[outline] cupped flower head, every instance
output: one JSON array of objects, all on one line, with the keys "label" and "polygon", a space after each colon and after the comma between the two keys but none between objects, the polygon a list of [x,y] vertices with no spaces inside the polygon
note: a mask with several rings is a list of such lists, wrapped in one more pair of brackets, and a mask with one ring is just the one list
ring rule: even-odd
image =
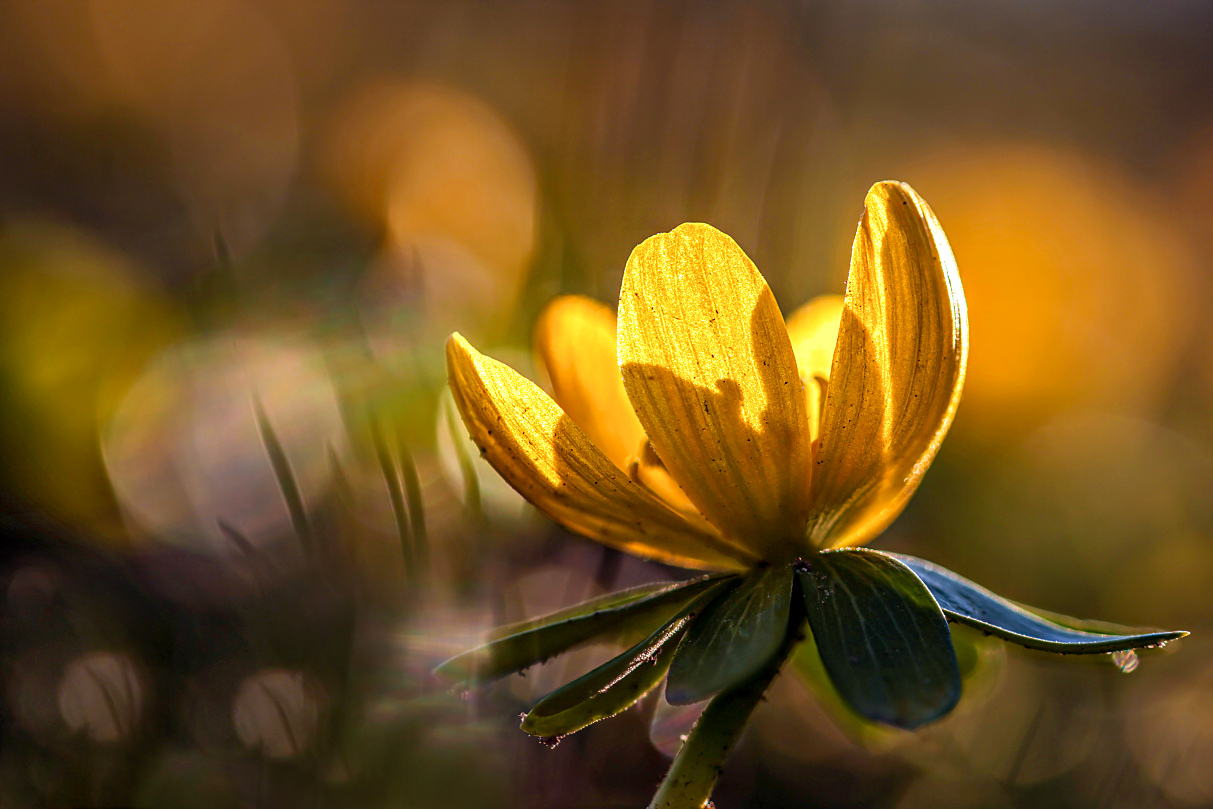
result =
[{"label": "cupped flower head", "polygon": [[618,314],[584,297],[560,297],[547,308],[536,329],[536,347],[550,377],[556,401],[505,366],[477,353],[457,334],[447,343],[451,389],[472,438],[501,476],[564,526],[624,550],[677,565],[739,572],[629,589],[495,631],[487,643],[443,663],[435,672],[452,681],[477,684],[508,675],[594,639],[636,636],[630,649],[539,700],[523,718],[522,730],[551,741],[625,710],[665,679],[664,700],[681,706],[709,699],[650,806],[702,808],[739,732],[786,660],[830,703],[866,721],[914,730],[949,713],[961,697],[962,677],[948,622],[959,622],[1029,648],[1072,654],[1102,654],[1168,643],[1186,633],[1122,628],[1078,629],[1073,619],[1039,616],[937,565],[915,557],[856,548],[882,531],[902,510],[933,459],[953,419],[963,384],[968,345],[966,305],[954,260],[936,217],[917,194],[901,183],[878,183],[869,193],[855,239],[846,295],[815,299],[785,322],[765,280],[734,241],[708,225],[686,223],[635,248],[625,269]]},{"label": "cupped flower head", "polygon": [[706,224],[686,224],[647,239],[634,250],[625,267],[617,322],[608,308],[582,297],[559,298],[548,307],[536,329],[536,346],[550,377],[556,401],[513,370],[480,354],[456,333],[447,344],[451,390],[471,437],[497,472],[535,505],[571,530],[638,555],[685,567],[737,570],[795,559],[823,548],[864,544],[885,529],[900,513],[933,459],[952,421],[962,389],[968,345],[967,309],[954,258],[935,215],[917,193],[903,183],[882,182],[870,189],[854,243],[846,295],[814,299],[785,323],[771,290],[750,259],[730,237]]}]

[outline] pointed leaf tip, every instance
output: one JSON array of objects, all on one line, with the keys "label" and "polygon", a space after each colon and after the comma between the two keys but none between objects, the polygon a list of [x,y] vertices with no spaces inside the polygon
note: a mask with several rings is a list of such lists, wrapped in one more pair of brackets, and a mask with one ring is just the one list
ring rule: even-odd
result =
[{"label": "pointed leaf tip", "polygon": [[1048,620],[938,565],[915,557],[898,554],[881,554],[897,560],[912,570],[930,591],[948,618],[977,628],[1027,648],[1066,654],[1096,654],[1163,645],[1188,635],[1184,631],[1151,631],[1102,625],[1111,632],[1091,632],[1076,627],[1084,622],[1053,615],[1054,620]]},{"label": "pointed leaf tip", "polygon": [[543,737],[568,735],[598,721],[615,715],[627,709],[658,685],[668,670],[679,642],[693,614],[718,596],[727,583],[719,581],[710,588],[682,607],[653,633],[627,651],[542,698],[523,719],[521,729],[532,735]]},{"label": "pointed leaf tip", "polygon": [[448,660],[434,670],[435,675],[449,682],[468,685],[482,684],[514,673],[594,639],[626,636],[640,630],[646,635],[703,592],[721,580],[719,576],[705,576],[687,582],[651,588],[647,586],[604,596],[541,618],[497,630],[485,644]]}]

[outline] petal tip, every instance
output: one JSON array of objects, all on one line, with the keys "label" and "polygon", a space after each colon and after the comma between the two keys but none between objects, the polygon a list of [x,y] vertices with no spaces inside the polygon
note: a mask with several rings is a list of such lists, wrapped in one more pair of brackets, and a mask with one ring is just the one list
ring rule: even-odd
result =
[{"label": "petal tip", "polygon": [[723,233],[719,229],[709,224],[701,222],[683,222],[670,231],[671,234],[692,233]]},{"label": "petal tip", "polygon": [[655,234],[642,242],[642,244],[648,243],[681,242],[701,242],[711,240],[723,240],[734,241],[730,236],[714,226],[703,222],[684,222],[667,232]]},{"label": "petal tip", "polygon": [[545,364],[549,362],[555,344],[567,336],[571,327],[586,320],[610,323],[613,329],[616,315],[612,308],[596,299],[581,294],[563,294],[553,298],[545,304],[536,319],[532,332],[532,343],[534,351]]},{"label": "petal tip", "polygon": [[460,361],[465,361],[470,357],[474,350],[468,341],[458,332],[454,332],[448,338],[445,345],[445,351],[448,368],[448,375],[453,369],[453,364]]},{"label": "petal tip", "polygon": [[571,311],[584,311],[588,310],[601,311],[613,314],[607,305],[589,296],[578,294],[560,294],[549,300],[542,308],[536,322],[536,330],[551,323],[562,314]]},{"label": "petal tip", "polygon": [[865,206],[870,206],[874,203],[881,204],[889,204],[898,200],[903,204],[919,204],[922,200],[921,196],[906,182],[894,180],[885,180],[874,183],[869,190],[865,202]]}]

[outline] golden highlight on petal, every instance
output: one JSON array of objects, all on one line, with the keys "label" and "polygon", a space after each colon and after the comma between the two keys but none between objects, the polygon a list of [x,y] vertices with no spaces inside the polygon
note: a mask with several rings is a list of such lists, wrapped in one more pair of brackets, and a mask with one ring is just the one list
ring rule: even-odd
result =
[{"label": "golden highlight on petal", "polygon": [[855,239],[844,307],[822,417],[820,439],[815,446],[809,538],[817,545],[861,545],[884,529],[901,512],[934,457],[954,417],[963,384],[968,348],[967,309],[956,263],[938,220],[922,198],[904,183],[882,182],[870,189]]},{"label": "golden highlight on petal", "polygon": [[806,514],[811,452],[805,399],[785,324],[770,289],[751,261],[731,238],[706,224],[683,224],[671,232],[650,237],[633,251],[625,268],[619,312],[618,358],[626,391],[648,436],[672,477],[701,512],[727,536],[742,541],[765,557],[789,552],[788,539],[799,540]]},{"label": "golden highlight on petal", "polygon": [[787,326],[802,381],[805,387],[811,438],[815,441],[820,431],[820,415],[824,400],[824,394],[829,377],[844,304],[844,296],[831,294],[816,297],[796,310],[787,320]]},{"label": "golden highlight on petal", "polygon": [[684,567],[730,570],[744,569],[755,560],[744,551],[730,546],[718,537],[699,530],[624,475],[542,390],[503,364],[481,355],[456,333],[447,342],[448,379],[457,406],[473,441],[499,474],[534,505],[571,530],[633,554]]},{"label": "golden highlight on petal", "polygon": [[616,320],[614,312],[604,304],[584,296],[567,295],[555,298],[543,310],[534,330],[534,347],[550,378],[555,401],[574,422],[620,469],[626,471],[629,461],[645,438],[644,431],[636,417],[623,386],[616,357]]}]

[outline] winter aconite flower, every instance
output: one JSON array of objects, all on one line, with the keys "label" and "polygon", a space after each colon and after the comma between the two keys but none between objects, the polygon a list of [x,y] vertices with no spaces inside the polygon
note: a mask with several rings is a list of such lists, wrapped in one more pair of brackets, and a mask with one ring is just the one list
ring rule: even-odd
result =
[{"label": "winter aconite flower", "polygon": [[626,263],[616,325],[610,310],[585,298],[557,298],[540,321],[535,339],[557,399],[454,335],[446,347],[451,390],[472,439],[497,472],[530,501],[567,528],[627,552],[679,566],[719,572],[679,584],[635,588],[496,633],[490,643],[446,663],[438,672],[454,679],[478,683],[515,671],[594,638],[628,639],[629,651],[540,700],[524,719],[523,729],[540,736],[557,737],[625,709],[667,676],[666,699],[683,705],[712,697],[654,800],[654,806],[699,806],[705,802],[732,741],[795,644],[810,633],[830,679],[845,702],[866,718],[911,729],[946,714],[960,697],[960,677],[946,621],[965,622],[1028,646],[1071,652],[1105,652],[1164,642],[1183,633],[1098,635],[1043,620],[932,564],[910,557],[856,549],[882,532],[901,512],[938,451],[959,403],[968,349],[968,320],[960,276],[941,226],[924,200],[905,184],[885,181],[870,189],[856,236],[845,298],[819,297],[785,321],[765,280],[734,240],[706,224],[686,224],[642,242]]}]

